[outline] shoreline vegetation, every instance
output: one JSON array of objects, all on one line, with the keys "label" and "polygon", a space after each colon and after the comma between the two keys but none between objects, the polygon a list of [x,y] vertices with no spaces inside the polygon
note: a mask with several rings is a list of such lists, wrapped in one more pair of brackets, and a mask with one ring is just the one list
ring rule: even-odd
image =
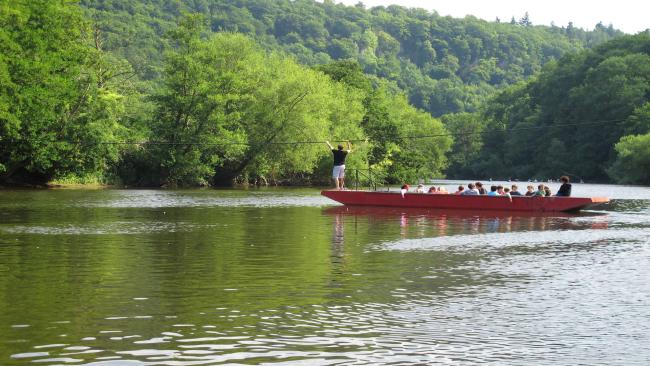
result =
[{"label": "shoreline vegetation", "polygon": [[[227,187],[204,186],[184,187],[152,186],[130,186],[118,183],[98,182],[92,182],[88,181],[84,182],[69,179],[67,180],[54,180],[43,184],[35,185],[21,184],[23,185],[12,185],[0,184],[0,190],[13,189],[24,189],[28,190],[33,189],[42,190],[55,189],[87,189],[91,190],[100,189],[159,189],[163,190],[168,189],[185,189],[189,188],[200,189],[209,189],[232,188],[236,189],[257,188],[305,188],[332,189],[333,187],[331,182],[323,180],[310,182],[306,181],[294,181],[286,180],[282,181],[261,183],[244,182],[236,183]],[[443,184],[450,184],[454,185],[459,182],[466,183],[478,181],[488,182],[506,182],[520,185],[524,184],[551,183],[558,183],[558,181],[544,180],[497,180],[462,178],[433,178],[425,180],[425,185],[431,186]],[[596,181],[578,181],[571,184],[603,184],[627,186],[647,187],[647,184],[619,184],[603,181],[602,182]],[[387,186],[398,188],[401,183],[391,183],[378,186],[379,190]],[[353,189],[351,184],[346,184],[348,189]],[[359,186],[360,189],[369,188],[366,186]],[[423,182],[420,178],[418,181]]]},{"label": "shoreline vegetation", "polygon": [[650,184],[650,30],[633,36],[599,24],[591,31],[533,25],[529,17],[507,23],[445,17],[416,8],[347,6],[331,2],[235,0],[208,5],[186,0],[171,3],[158,0],[128,2],[37,0],[0,3],[0,167],[0,186],[84,185],[140,187],[190,187],[328,183],[332,157],[324,142],[354,142],[349,165],[371,169],[379,180],[392,184],[417,181],[421,177],[556,177],[567,174],[573,180]]}]

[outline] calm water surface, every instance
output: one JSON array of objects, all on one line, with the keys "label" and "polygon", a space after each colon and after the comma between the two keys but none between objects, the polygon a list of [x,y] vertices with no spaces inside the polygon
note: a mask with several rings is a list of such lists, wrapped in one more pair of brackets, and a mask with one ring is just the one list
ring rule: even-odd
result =
[{"label": "calm water surface", "polygon": [[[542,215],[341,207],[310,189],[226,190],[92,190],[0,190],[0,365],[78,365],[111,366],[162,365],[330,365],[425,364],[592,365],[650,365],[650,188],[574,184],[574,195],[614,197],[612,203],[578,215]],[[444,182],[450,190],[456,182]]]}]

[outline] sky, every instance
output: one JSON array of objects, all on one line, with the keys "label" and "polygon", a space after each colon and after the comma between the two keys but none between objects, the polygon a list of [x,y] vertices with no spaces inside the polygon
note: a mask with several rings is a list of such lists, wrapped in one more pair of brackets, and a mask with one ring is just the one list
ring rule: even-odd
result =
[{"label": "sky", "polygon": [[[517,21],[524,16],[525,12],[529,12],[529,17],[534,25],[550,25],[552,21],[556,26],[566,26],[570,21],[576,27],[592,30],[597,23],[601,22],[606,26],[612,24],[617,29],[630,34],[634,34],[650,28],[650,3],[646,0],[596,0],[592,1],[584,0],[494,0],[362,0],[361,2],[368,8],[381,5],[386,6],[393,4],[409,7],[423,8],[430,11],[435,10],[441,15],[461,18],[468,14],[473,16],[493,22],[498,16],[502,22],[509,22],[513,15]],[[360,0],[336,0],[336,2],[352,5],[356,4]]]}]

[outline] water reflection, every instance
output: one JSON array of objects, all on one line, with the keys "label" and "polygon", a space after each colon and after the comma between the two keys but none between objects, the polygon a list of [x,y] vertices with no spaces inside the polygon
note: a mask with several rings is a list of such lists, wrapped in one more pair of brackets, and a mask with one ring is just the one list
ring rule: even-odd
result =
[{"label": "water reflection", "polygon": [[336,266],[340,265],[344,262],[345,252],[345,246],[344,248],[345,240],[345,230],[344,219],[343,215],[335,214],[333,218],[333,226],[331,252],[332,252],[331,256],[332,264]]},{"label": "water reflection", "polygon": [[606,229],[608,225],[608,213],[598,212],[565,213],[561,212],[545,213],[489,211],[447,210],[407,208],[353,206],[336,206],[324,209],[326,214],[334,217],[336,231],[342,234],[344,230],[341,223],[341,217],[351,217],[357,220],[362,220],[370,225],[389,227],[393,224],[399,228],[399,235],[404,238],[411,237],[434,237],[468,234],[495,233],[506,233],[516,231],[578,230],[590,228],[595,229]]},{"label": "water reflection", "polygon": [[330,206],[316,191],[285,192],[199,191],[0,192],[0,365],[73,364],[112,366],[139,365],[290,364],[302,365],[377,364],[647,364],[650,324],[638,320],[650,317],[648,228],[649,200],[615,203],[598,214],[540,214]]}]

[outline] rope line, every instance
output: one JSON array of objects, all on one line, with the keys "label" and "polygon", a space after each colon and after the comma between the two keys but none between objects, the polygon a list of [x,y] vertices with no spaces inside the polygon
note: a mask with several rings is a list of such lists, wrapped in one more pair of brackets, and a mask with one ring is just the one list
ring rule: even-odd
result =
[{"label": "rope line", "polygon": [[[476,135],[480,135],[498,132],[510,133],[514,132],[535,130],[590,125],[617,123],[626,121],[626,119],[618,119],[614,120],[609,120],[560,124],[544,126],[536,126],[497,130],[490,130],[463,132],[453,132],[437,134],[420,135],[400,136],[387,137],[383,140],[410,140],[431,138]],[[114,141],[110,142],[93,142],[85,144],[87,145],[156,145],[179,146],[186,146],[190,145],[197,146],[230,146],[234,145],[249,146],[254,145],[247,142],[214,142],[210,143],[194,142],[149,141]],[[325,140],[320,141],[275,141],[266,143],[270,145],[291,145],[326,144]],[[331,142],[367,142],[369,139],[347,139],[345,140],[331,140]],[[57,140],[64,142],[66,140]]]}]

